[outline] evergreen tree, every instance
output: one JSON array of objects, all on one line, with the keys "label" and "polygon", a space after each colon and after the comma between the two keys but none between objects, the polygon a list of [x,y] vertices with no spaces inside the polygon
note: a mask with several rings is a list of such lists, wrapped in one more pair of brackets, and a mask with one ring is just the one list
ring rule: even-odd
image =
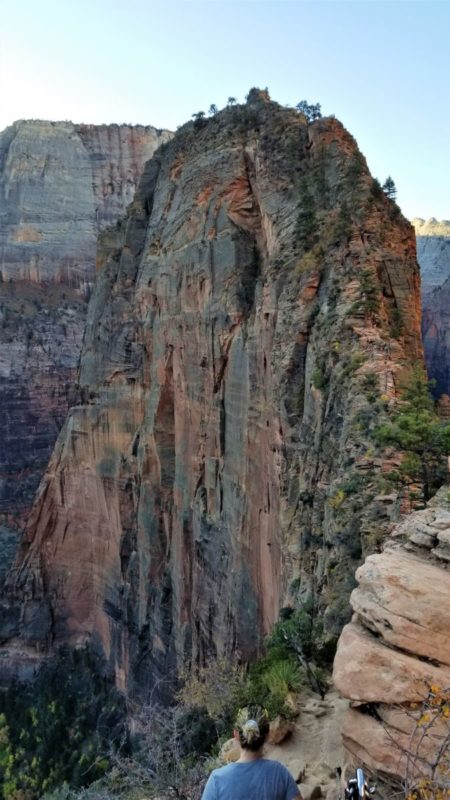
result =
[{"label": "evergreen tree", "polygon": [[394,477],[402,483],[421,483],[424,502],[428,500],[446,480],[448,475],[448,463],[447,458],[450,453],[450,425],[443,425],[434,409],[434,405],[430,392],[429,383],[421,370],[417,368],[406,386],[399,409],[393,418],[378,428],[377,437],[380,443],[399,447],[405,453],[402,462]]},{"label": "evergreen tree", "polygon": [[307,100],[302,100],[296,105],[296,109],[306,117],[309,123],[317,119],[321,118],[321,105],[317,103],[318,104],[308,104]]},{"label": "evergreen tree", "polygon": [[396,186],[391,176],[388,176],[382,187],[383,192],[391,199],[395,201],[397,196],[397,191]]}]

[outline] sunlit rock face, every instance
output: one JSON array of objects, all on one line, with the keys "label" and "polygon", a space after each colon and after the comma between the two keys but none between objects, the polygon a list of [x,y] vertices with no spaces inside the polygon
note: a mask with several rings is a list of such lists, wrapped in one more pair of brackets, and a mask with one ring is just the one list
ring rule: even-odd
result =
[{"label": "sunlit rock face", "polygon": [[64,642],[74,645],[90,640],[104,651],[119,686],[134,694],[165,686],[182,662],[204,663],[215,656],[251,657],[284,605],[313,596],[329,636],[337,633],[348,618],[348,600],[356,564],[382,540],[392,512],[393,497],[377,494],[376,475],[392,466],[374,446],[370,434],[411,364],[421,358],[419,281],[413,229],[373,182],[355,142],[338,121],[330,118],[308,124],[304,116],[270,102],[265,94],[251,92],[247,106],[227,109],[209,120],[184,126],[148,163],[126,220],[100,237],[97,282],[90,302],[81,363],[79,403],[71,409],[40,487],[16,563],[8,577],[1,614],[2,670],[12,672]]},{"label": "sunlit rock face", "polygon": [[[350,761],[355,765],[368,767],[373,773],[391,780],[412,780],[422,769],[424,778],[432,774],[426,761],[434,762],[444,740],[445,724],[435,725],[426,737],[424,731],[413,732],[422,713],[421,704],[431,687],[445,689],[450,686],[450,643],[448,633],[450,613],[450,507],[448,501],[448,488],[444,487],[429,504],[428,508],[406,516],[394,529],[382,553],[371,555],[356,573],[358,586],[351,595],[351,603],[354,613],[351,623],[345,627],[340,638],[334,666],[334,681],[338,689],[352,704],[343,727],[343,739]],[[419,758],[414,756],[420,738]]]},{"label": "sunlit rock face", "polygon": [[0,134],[0,521],[0,552],[4,567],[13,554],[12,540],[27,518],[32,500],[71,402],[76,396],[74,390],[86,317],[87,301],[95,274],[96,241],[100,230],[117,221],[131,201],[145,162],[171,134],[144,126],[91,126],[60,122],[25,121],[16,123]]},{"label": "sunlit rock face", "polygon": [[423,316],[422,329],[426,361],[429,377],[436,381],[434,392],[437,398],[443,394],[450,394],[450,221],[439,222],[432,218],[427,221],[420,219],[413,220],[417,239],[417,255],[421,270]]}]

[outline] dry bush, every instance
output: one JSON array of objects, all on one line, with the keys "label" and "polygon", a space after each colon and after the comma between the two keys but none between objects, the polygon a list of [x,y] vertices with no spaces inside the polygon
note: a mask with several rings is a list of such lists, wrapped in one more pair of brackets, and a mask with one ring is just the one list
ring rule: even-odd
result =
[{"label": "dry bush", "polygon": [[402,796],[407,800],[449,800],[450,796],[450,687],[445,689],[432,685],[428,690],[425,698],[421,703],[414,704],[407,709],[402,707],[398,710],[404,713],[411,720],[411,730],[407,746],[400,745],[398,741],[393,739],[395,746],[399,751],[404,765],[404,778]]}]

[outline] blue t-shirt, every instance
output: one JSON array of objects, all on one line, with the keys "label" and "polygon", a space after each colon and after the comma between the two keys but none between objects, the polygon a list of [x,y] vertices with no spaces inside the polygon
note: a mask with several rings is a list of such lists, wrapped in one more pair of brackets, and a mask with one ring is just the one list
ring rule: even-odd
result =
[{"label": "blue t-shirt", "polygon": [[261,758],[252,761],[246,762],[235,762],[218,769],[212,771],[208,779],[201,800],[294,800],[300,793],[297,785],[286,767],[277,761]]}]

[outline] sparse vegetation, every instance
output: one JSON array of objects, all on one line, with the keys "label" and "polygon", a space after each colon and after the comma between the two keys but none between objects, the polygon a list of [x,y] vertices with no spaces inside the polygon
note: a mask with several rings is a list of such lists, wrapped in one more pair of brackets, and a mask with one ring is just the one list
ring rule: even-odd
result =
[{"label": "sparse vegetation", "polygon": [[313,385],[316,389],[322,390],[326,388],[328,381],[327,377],[323,368],[324,367],[317,367],[313,372],[311,377],[311,381]]},{"label": "sparse vegetation", "polygon": [[443,425],[435,410],[429,383],[421,368],[414,370],[405,386],[401,400],[396,411],[388,421],[377,429],[376,438],[380,444],[397,446],[405,454],[400,467],[391,474],[392,479],[402,485],[420,484],[423,502],[427,502],[448,477],[447,457],[450,453],[450,425]]},{"label": "sparse vegetation", "polygon": [[296,109],[305,116],[308,122],[312,122],[322,117],[321,110],[321,106],[319,103],[315,104],[309,104],[306,100],[302,100],[296,105]]},{"label": "sparse vegetation", "polygon": [[384,193],[391,199],[395,201],[397,196],[397,191],[396,186],[391,176],[388,176],[381,188]]},{"label": "sparse vegetation", "polygon": [[423,702],[414,704],[410,709],[403,707],[398,709],[399,713],[406,714],[412,724],[412,731],[407,747],[402,747],[397,739],[393,741],[393,746],[399,753],[399,757],[405,764],[405,778],[403,786],[403,797],[407,800],[448,800],[450,793],[450,687],[442,688],[433,684],[428,690]]},{"label": "sparse vegetation", "polygon": [[300,185],[300,201],[296,229],[296,239],[304,251],[311,249],[317,242],[319,229],[314,198],[309,187],[308,180],[303,178]]},{"label": "sparse vegetation", "polygon": [[360,284],[362,299],[362,308],[364,312],[370,315],[374,315],[379,311],[380,303],[380,289],[372,274],[367,269],[361,273],[360,280]]}]

